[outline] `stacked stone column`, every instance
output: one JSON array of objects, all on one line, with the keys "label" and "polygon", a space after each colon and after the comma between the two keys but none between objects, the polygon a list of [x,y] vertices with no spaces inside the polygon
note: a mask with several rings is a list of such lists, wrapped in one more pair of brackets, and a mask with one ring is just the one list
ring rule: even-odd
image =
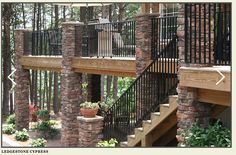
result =
[{"label": "stacked stone column", "polygon": [[93,118],[86,118],[82,116],[78,116],[78,121],[79,127],[78,132],[79,130],[79,139],[78,146],[81,147],[95,147],[98,142],[102,139],[103,121],[103,117],[99,116],[97,116]]},{"label": "stacked stone column", "polygon": [[151,19],[158,16],[160,14],[143,14],[135,17],[136,24],[135,31],[136,49],[135,48],[136,56],[136,72],[137,76],[141,74],[145,68],[149,65],[151,58],[151,45],[152,27],[152,21]]},{"label": "stacked stone column", "polygon": [[16,85],[15,90],[15,104],[16,124],[16,129],[18,130],[22,130],[23,128],[28,129],[29,127],[29,70],[23,69],[22,65],[20,63],[20,59],[24,54],[24,34],[26,31],[27,30],[17,29],[19,30],[15,30],[15,48],[16,56],[15,69],[16,67],[15,78]]},{"label": "stacked stone column", "polygon": [[[144,71],[151,61],[151,50],[152,22],[152,18],[156,17],[160,14],[142,14],[135,17],[136,25],[135,31],[136,49],[135,48],[136,56],[136,75],[138,76]],[[149,103],[154,102],[155,99],[152,99],[152,101],[147,101],[149,94],[152,93],[153,88],[149,88],[155,86],[152,84],[147,84],[148,82],[146,82],[146,85],[143,82],[141,88],[143,89],[136,93],[141,95],[139,96],[138,97],[138,109],[137,118],[141,117],[141,110],[145,110],[145,108],[149,108],[148,106],[143,103]],[[142,76],[143,80],[142,81],[148,80],[147,78],[146,80],[147,76]],[[149,82],[154,82],[155,79],[151,80],[151,79],[149,79],[150,81]],[[153,79],[153,75],[148,76],[149,77]]]},{"label": "stacked stone column", "polygon": [[[191,88],[178,85],[177,91],[178,93],[178,99],[177,118],[178,122],[177,126],[178,128],[176,137],[179,143],[179,146],[185,142],[185,136],[186,132],[194,123],[198,122],[203,126],[207,126],[209,122],[210,118],[211,111],[211,107],[210,105],[205,103],[201,103],[197,101],[197,92],[196,88]],[[177,30],[178,41],[179,59],[179,65],[180,67],[187,66],[193,66],[200,67],[204,65],[196,64],[187,64],[185,61],[185,26],[184,28],[185,23],[184,8],[184,4],[179,4],[179,12],[178,19],[177,21],[179,26]],[[197,51],[198,53],[204,51]],[[193,45],[193,42],[189,42],[192,43]],[[208,58],[207,63],[209,60]],[[203,48],[200,49],[203,50]]]},{"label": "stacked stone column", "polygon": [[[82,75],[80,73],[76,73],[72,71],[72,59],[75,55],[80,56],[81,56],[82,50],[82,28],[83,24],[74,22],[66,22],[62,23],[62,55],[63,59],[62,63],[61,80],[61,91],[62,117],[62,121],[61,142],[62,146],[77,146],[78,144],[79,133],[78,132],[78,126],[77,117],[79,113],[79,103],[80,105],[82,99],[81,84]],[[75,36],[77,37],[76,47],[75,45]],[[77,26],[76,34],[76,36],[75,34],[75,26]]]}]

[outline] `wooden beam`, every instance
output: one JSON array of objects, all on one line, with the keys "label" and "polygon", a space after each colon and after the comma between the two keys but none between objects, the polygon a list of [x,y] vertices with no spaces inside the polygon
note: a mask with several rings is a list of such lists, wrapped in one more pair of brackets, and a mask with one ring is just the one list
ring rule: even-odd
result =
[{"label": "wooden beam", "polygon": [[156,141],[153,143],[157,144],[154,146],[165,146],[169,143],[176,138],[177,132],[177,124],[175,125],[170,129],[169,130],[167,129],[168,131]]},{"label": "wooden beam", "polygon": [[76,73],[77,72],[95,74],[110,75],[123,77],[128,76],[132,77],[136,77],[136,69],[135,58],[129,58],[131,59],[123,58],[116,58],[107,58],[109,59],[103,58],[74,58],[72,61],[72,67]]},{"label": "wooden beam", "polygon": [[150,133],[152,138],[152,143],[153,143],[158,139],[162,137],[162,136],[168,132],[168,130],[169,130],[177,124],[177,120],[176,111],[172,112],[174,113],[170,113],[172,114],[170,115],[161,123]]},{"label": "wooden beam", "polygon": [[218,105],[214,105],[214,107],[212,107],[211,113],[211,117],[215,118],[216,117],[220,115],[224,110],[226,110],[227,107],[225,106]]},{"label": "wooden beam", "polygon": [[151,147],[152,145],[152,138],[150,134],[143,136],[141,140],[141,147]]},{"label": "wooden beam", "polygon": [[[207,89],[222,91],[226,91],[229,92],[231,91],[230,87],[231,83],[230,77],[231,75],[230,66],[222,67],[218,66],[220,67],[180,67],[179,73],[180,81],[180,85],[182,86]],[[225,77],[225,79],[217,85],[216,84],[222,77],[217,71],[217,70],[221,72]]]},{"label": "wooden beam", "polygon": [[62,68],[61,69],[62,57],[60,56],[23,56],[20,58],[20,62],[24,69],[41,70],[47,70],[51,71],[60,72]]},{"label": "wooden beam", "polygon": [[230,92],[220,91],[213,90],[207,89],[197,89],[197,97],[198,101],[203,102],[215,104],[229,107],[231,106],[231,94]]}]

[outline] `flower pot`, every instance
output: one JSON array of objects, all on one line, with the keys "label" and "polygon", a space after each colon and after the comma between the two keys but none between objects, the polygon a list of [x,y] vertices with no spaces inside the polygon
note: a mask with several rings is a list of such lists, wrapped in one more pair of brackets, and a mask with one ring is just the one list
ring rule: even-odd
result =
[{"label": "flower pot", "polygon": [[95,117],[98,111],[98,109],[87,109],[81,108],[80,111],[83,116],[87,118],[90,118]]}]

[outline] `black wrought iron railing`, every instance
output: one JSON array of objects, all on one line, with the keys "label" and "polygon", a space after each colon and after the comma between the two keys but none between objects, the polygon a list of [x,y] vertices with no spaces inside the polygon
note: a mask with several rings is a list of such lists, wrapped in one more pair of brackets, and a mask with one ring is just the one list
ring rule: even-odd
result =
[{"label": "black wrought iron railing", "polygon": [[99,23],[89,24],[88,24],[84,30],[82,45],[82,56],[89,57],[135,57],[135,21],[126,21],[122,22],[104,23],[97,24]]},{"label": "black wrought iron railing", "polygon": [[[176,87],[178,82],[177,75],[177,65],[178,51],[176,45],[176,31],[177,27],[176,23],[176,16],[171,18],[156,18],[152,20],[152,45],[153,61],[142,73],[130,86],[113,105],[107,112],[104,118],[104,139],[108,139],[114,137],[121,141],[125,140],[127,135],[134,133],[134,128],[142,126],[142,121],[150,119],[151,112],[155,112],[159,111],[159,104],[167,102],[169,94],[170,95],[176,94]],[[168,26],[171,21],[176,27],[167,30],[163,30],[164,26]],[[162,23],[162,27],[160,29],[160,23]],[[168,22],[164,21],[166,20],[171,20]]]},{"label": "black wrought iron railing", "polygon": [[185,59],[186,63],[200,64],[221,65],[231,65],[231,3],[195,3],[193,4],[185,4]]},{"label": "black wrought iron railing", "polygon": [[24,35],[25,39],[24,37],[25,53],[28,55],[60,55],[62,54],[61,47],[62,34],[61,29],[50,29],[46,30],[34,31],[32,32],[26,31]]}]

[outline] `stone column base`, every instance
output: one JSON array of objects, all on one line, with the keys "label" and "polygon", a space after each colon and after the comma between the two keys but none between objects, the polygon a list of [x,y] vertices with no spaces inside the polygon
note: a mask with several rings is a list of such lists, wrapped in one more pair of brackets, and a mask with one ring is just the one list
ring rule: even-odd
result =
[{"label": "stone column base", "polygon": [[95,147],[98,142],[102,139],[103,121],[104,118],[100,116],[97,116],[93,118],[86,118],[82,116],[78,116],[77,118],[79,125],[79,139],[78,146],[81,147]]}]

